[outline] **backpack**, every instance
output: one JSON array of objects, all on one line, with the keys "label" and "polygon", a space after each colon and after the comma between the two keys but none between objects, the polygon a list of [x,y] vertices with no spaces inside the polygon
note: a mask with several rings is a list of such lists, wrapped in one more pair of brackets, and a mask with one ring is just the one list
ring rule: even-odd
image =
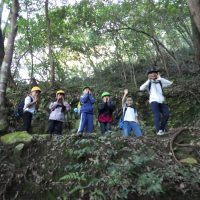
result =
[{"label": "backpack", "polygon": [[[152,82],[150,80],[148,87],[148,91],[150,94],[150,90],[151,88]],[[163,93],[163,90],[162,83],[159,79],[157,83],[159,83],[161,87]]]},{"label": "backpack", "polygon": [[125,110],[124,110],[122,115],[119,120],[118,125],[118,126],[121,130],[123,127],[124,117],[127,110],[127,107],[125,107]]},{"label": "backpack", "polygon": [[[25,98],[19,102],[16,106],[14,112],[14,114],[16,118],[20,118],[23,117],[23,110],[25,102]],[[33,98],[30,96],[29,96],[31,100],[31,102],[33,102]]]}]

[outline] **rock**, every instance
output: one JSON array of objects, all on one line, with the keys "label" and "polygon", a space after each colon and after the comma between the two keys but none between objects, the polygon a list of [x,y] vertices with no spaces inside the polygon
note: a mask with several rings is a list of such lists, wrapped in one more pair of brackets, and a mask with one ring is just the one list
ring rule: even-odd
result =
[{"label": "rock", "polygon": [[195,164],[197,164],[198,163],[196,159],[192,157],[187,157],[189,158],[181,159],[180,162],[182,163]]},{"label": "rock", "polygon": [[31,135],[24,131],[20,131],[22,132],[15,132],[7,134],[1,137],[0,138],[1,141],[5,144],[9,144],[20,143],[25,142],[29,142],[34,138]]},{"label": "rock", "polygon": [[19,152],[23,149],[24,145],[25,144],[21,143],[19,144],[15,147],[15,151],[18,152]]}]

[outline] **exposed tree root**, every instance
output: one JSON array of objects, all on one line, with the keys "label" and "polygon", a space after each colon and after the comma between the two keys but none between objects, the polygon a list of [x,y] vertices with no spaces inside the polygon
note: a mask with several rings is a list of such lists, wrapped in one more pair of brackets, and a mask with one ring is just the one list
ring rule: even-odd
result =
[{"label": "exposed tree root", "polygon": [[185,131],[190,131],[188,132],[192,133],[192,131],[200,131],[200,128],[192,127],[184,127],[182,128],[178,128],[180,129],[176,130],[175,134],[173,136],[170,141],[170,150],[172,153],[174,159],[178,164],[182,164],[177,158],[174,151],[174,145],[181,147],[190,147],[194,149],[195,149],[195,150],[199,156],[200,154],[197,150],[197,148],[200,146],[196,145],[188,144],[184,144],[176,143],[175,141],[177,137]]}]

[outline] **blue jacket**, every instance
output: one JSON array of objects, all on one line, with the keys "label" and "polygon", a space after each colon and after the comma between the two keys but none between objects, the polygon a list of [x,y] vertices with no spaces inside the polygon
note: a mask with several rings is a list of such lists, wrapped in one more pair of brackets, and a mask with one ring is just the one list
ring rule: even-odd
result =
[{"label": "blue jacket", "polygon": [[92,96],[92,95],[88,93],[89,94],[83,95],[80,97],[81,108],[80,111],[82,113],[91,113],[92,115],[93,111],[93,105],[91,104],[94,104],[95,100]]}]

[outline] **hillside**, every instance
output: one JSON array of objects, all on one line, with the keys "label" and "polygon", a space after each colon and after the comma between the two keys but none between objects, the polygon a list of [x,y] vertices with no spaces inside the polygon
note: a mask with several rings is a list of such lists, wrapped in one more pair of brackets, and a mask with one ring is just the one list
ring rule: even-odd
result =
[{"label": "hillside", "polygon": [[[152,117],[147,105],[143,103],[146,101],[146,94],[137,93],[136,104],[139,113],[144,136],[140,138],[131,137],[127,139],[123,138],[115,123],[112,133],[102,136],[99,131],[99,127],[95,125],[95,132],[87,137],[79,137],[74,133],[77,125],[76,120],[73,115],[68,117],[69,122],[65,124],[64,133],[62,137],[51,137],[45,134],[45,123],[38,123],[38,120],[45,120],[44,116],[48,113],[45,109],[47,99],[42,101],[40,111],[34,120],[32,134],[33,138],[28,142],[24,142],[18,141],[13,144],[7,145],[0,143],[0,159],[1,167],[0,192],[2,199],[18,199],[22,200],[31,199],[118,199],[137,199],[144,200],[156,199],[176,200],[183,199],[187,200],[192,199],[196,200],[200,198],[200,187],[199,172],[200,154],[199,103],[198,82],[188,85],[194,78],[189,77],[186,82],[183,78],[174,82],[174,86],[165,92],[171,109],[171,117],[168,128],[168,134],[163,136],[156,136],[152,126]],[[120,102],[120,97],[116,97],[117,102]]]}]

